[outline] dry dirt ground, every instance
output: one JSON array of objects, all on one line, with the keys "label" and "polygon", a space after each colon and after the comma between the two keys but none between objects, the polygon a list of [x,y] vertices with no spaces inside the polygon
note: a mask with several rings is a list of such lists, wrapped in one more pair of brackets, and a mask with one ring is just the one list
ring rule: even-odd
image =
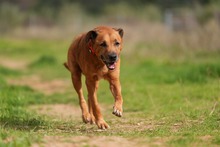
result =
[{"label": "dry dirt ground", "polygon": [[[34,147],[42,147],[40,146],[47,147],[80,147],[84,146],[101,147],[132,147],[136,146],[140,147],[155,146],[164,146],[166,139],[162,138],[145,139],[141,138],[139,139],[125,138],[117,136],[88,136],[90,135],[84,136],[74,136],[70,137],[66,136],[49,136],[45,135],[41,143],[31,145]],[[79,121],[81,118],[81,112],[79,107],[71,105],[65,104],[55,104],[51,105],[35,105],[30,107],[30,110],[32,110],[38,113],[43,115],[47,115],[54,118],[55,119],[62,119],[66,120]],[[132,126],[128,125],[124,125],[122,124],[116,127],[124,126],[122,128],[127,129]],[[142,124],[136,124],[137,129],[140,129],[141,125]],[[96,130],[95,128],[95,131],[102,131],[100,130]]]},{"label": "dry dirt ground", "polygon": [[68,81],[62,80],[58,80],[46,81],[42,80],[39,76],[35,75],[31,75],[33,76],[28,76],[22,77],[18,79],[8,79],[7,82],[12,85],[15,85],[28,86],[35,90],[43,93],[47,95],[50,95],[54,93],[61,93],[65,92],[66,89],[70,88],[70,84],[66,84],[70,82]]},{"label": "dry dirt ground", "polygon": [[[149,145],[139,144],[138,144],[136,140],[131,140],[120,137],[114,137],[98,136],[100,137],[94,136],[84,136],[68,137],[52,136],[45,136],[45,143],[41,144],[42,146],[51,147],[80,147],[84,146],[101,147],[136,147],[134,146],[142,147],[147,146]],[[34,144],[33,147],[38,147],[41,145],[37,144]]]},{"label": "dry dirt ground", "polygon": [[[7,79],[8,84],[15,85],[28,86],[37,91],[39,91],[47,95],[49,95],[55,93],[59,93],[66,92],[64,91],[72,85],[66,83],[69,83],[69,81],[61,80],[44,81],[42,78],[37,75],[33,75],[29,76],[25,76],[14,79]],[[10,69],[20,70],[24,70],[27,68],[28,64],[28,62],[26,61],[11,59],[3,57],[0,57],[0,65],[1,65]]]},{"label": "dry dirt ground", "polygon": [[18,69],[22,70],[26,68],[28,63],[29,62],[18,60],[14,60],[13,58],[13,60],[8,58],[2,57],[0,57],[0,65],[2,65],[8,68],[13,69]]}]

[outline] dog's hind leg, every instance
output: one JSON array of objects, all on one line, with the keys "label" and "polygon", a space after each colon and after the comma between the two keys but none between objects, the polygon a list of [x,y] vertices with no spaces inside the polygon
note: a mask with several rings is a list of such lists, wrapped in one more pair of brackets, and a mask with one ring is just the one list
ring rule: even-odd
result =
[{"label": "dog's hind leg", "polygon": [[75,89],[77,93],[79,98],[79,102],[82,112],[82,118],[85,123],[91,122],[92,121],[92,117],[90,115],[88,108],[88,106],[84,97],[83,94],[82,86],[81,77],[82,74],[80,68],[79,69],[78,65],[74,65],[76,66],[71,66],[73,67],[71,71],[72,82]]},{"label": "dog's hind leg", "polygon": [[90,123],[93,124],[95,124],[95,118],[93,112],[92,106],[92,102],[90,98],[88,98],[89,114],[90,112],[91,119]]}]

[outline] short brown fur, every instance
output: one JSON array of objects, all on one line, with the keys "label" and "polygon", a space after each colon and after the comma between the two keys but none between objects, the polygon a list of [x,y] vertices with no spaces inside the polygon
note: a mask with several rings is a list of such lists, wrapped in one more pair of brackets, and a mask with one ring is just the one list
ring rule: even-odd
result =
[{"label": "short brown fur", "polygon": [[[75,89],[77,93],[79,98],[79,102],[82,112],[82,118],[85,123],[96,123],[99,129],[109,129],[109,125],[105,122],[101,113],[97,98],[97,91],[100,79],[104,78],[108,81],[110,85],[110,89],[114,97],[115,101],[113,109],[113,114],[120,117],[122,116],[122,107],[123,101],[121,93],[121,85],[119,80],[120,68],[120,53],[122,49],[123,35],[123,29],[117,29],[104,26],[100,26],[92,30],[77,37],[73,42],[70,47],[68,51],[68,58],[67,63],[64,63],[64,66],[71,72],[72,82]],[[81,74],[84,74],[86,79],[86,83],[88,94],[88,106],[83,94],[81,79]],[[95,51],[95,53],[91,52],[90,47]]]}]

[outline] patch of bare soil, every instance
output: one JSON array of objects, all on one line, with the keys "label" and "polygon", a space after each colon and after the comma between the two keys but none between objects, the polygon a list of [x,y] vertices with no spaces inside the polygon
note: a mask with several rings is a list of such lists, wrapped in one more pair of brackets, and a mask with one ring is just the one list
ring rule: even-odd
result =
[{"label": "patch of bare soil", "polygon": [[44,81],[39,77],[35,75],[31,76],[28,76],[22,77],[18,79],[9,79],[7,80],[9,84],[15,85],[28,86],[34,89],[47,95],[50,95],[54,93],[64,93],[67,88],[71,86],[70,85],[67,81],[63,80],[58,80],[58,79],[50,81]]},{"label": "patch of bare soil", "polygon": [[1,57],[0,60],[0,65],[1,65],[8,68],[13,69],[20,69],[18,70],[25,69],[27,67],[28,63],[26,61],[18,60],[12,59],[14,60],[3,57]]},{"label": "patch of bare soil", "polygon": [[124,138],[120,137],[112,136],[78,136],[70,137],[52,136],[45,136],[44,138],[44,142],[40,144],[33,144],[33,146],[31,147],[38,147],[42,146],[47,147],[77,147],[86,146],[105,147],[119,147],[117,146],[124,147],[134,147],[136,146],[141,147],[145,147],[149,146],[148,144],[143,142],[143,140],[131,139]]},{"label": "patch of bare soil", "polygon": [[214,138],[210,135],[206,135],[204,136],[198,137],[203,141],[209,141]]},{"label": "patch of bare soil", "polygon": [[80,107],[72,106],[74,105],[62,104],[53,104],[49,105],[34,105],[29,108],[34,111],[35,111],[40,114],[47,115],[53,117],[62,119],[77,118],[81,119],[81,112]]},{"label": "patch of bare soil", "polygon": [[[153,142],[146,139],[131,139],[115,136],[75,136],[71,137],[61,136],[45,136],[42,142],[40,143],[36,143],[31,146],[36,147],[42,147],[40,146],[49,147],[74,147],[89,146],[104,147],[102,146],[109,147],[119,146],[122,147],[132,147],[136,146],[141,147],[146,147],[151,145],[155,145],[159,146],[164,144],[164,140],[157,139]],[[30,109],[37,112],[37,113],[60,119],[72,119],[76,120],[76,119],[80,120],[81,118],[81,112],[80,107],[75,106],[66,104],[53,104],[49,105],[34,105],[29,108]],[[120,129],[124,128],[133,130],[138,129],[135,126],[127,125],[124,122],[123,125],[115,125],[116,128],[122,126]],[[137,124],[138,127],[142,126],[140,125],[142,124]],[[100,130],[95,130],[98,131]]]},{"label": "patch of bare soil", "polygon": [[[126,147],[141,146],[139,147],[145,146],[147,145],[142,143],[144,142],[140,140],[129,139],[120,137],[112,136],[76,136],[72,137],[56,136],[45,136],[42,143],[36,143],[31,146],[34,147],[42,147],[40,146],[49,147],[78,147],[85,146],[110,147],[118,146],[122,147]],[[81,119],[81,112],[80,107],[75,106],[66,104],[52,104],[50,105],[34,105],[29,108],[30,109],[37,112],[37,113],[60,119],[68,119],[72,118],[77,119]]]},{"label": "patch of bare soil", "polygon": [[[28,76],[22,77],[18,79],[9,79],[7,80],[9,84],[16,85],[28,86],[36,90],[48,95],[55,93],[61,93],[65,92],[65,89],[71,85],[66,81],[62,80],[61,80],[43,81],[39,76],[33,75],[32,76]],[[8,68],[13,69],[19,70],[23,70],[27,68],[28,62],[21,60],[10,59],[5,57],[1,57],[0,60],[0,65],[1,65]],[[69,84],[66,84],[67,83]]]}]

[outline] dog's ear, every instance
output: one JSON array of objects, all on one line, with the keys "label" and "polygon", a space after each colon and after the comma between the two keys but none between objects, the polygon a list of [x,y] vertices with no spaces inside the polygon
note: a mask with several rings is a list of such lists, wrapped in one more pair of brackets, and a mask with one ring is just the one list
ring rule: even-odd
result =
[{"label": "dog's ear", "polygon": [[118,31],[118,32],[121,37],[122,39],[124,34],[124,33],[123,29],[119,28],[115,29],[117,28],[113,28],[117,31]]},{"label": "dog's ear", "polygon": [[98,35],[96,31],[93,30],[89,31],[86,35],[86,41],[87,43],[90,39],[93,40],[98,36],[96,35]]}]

